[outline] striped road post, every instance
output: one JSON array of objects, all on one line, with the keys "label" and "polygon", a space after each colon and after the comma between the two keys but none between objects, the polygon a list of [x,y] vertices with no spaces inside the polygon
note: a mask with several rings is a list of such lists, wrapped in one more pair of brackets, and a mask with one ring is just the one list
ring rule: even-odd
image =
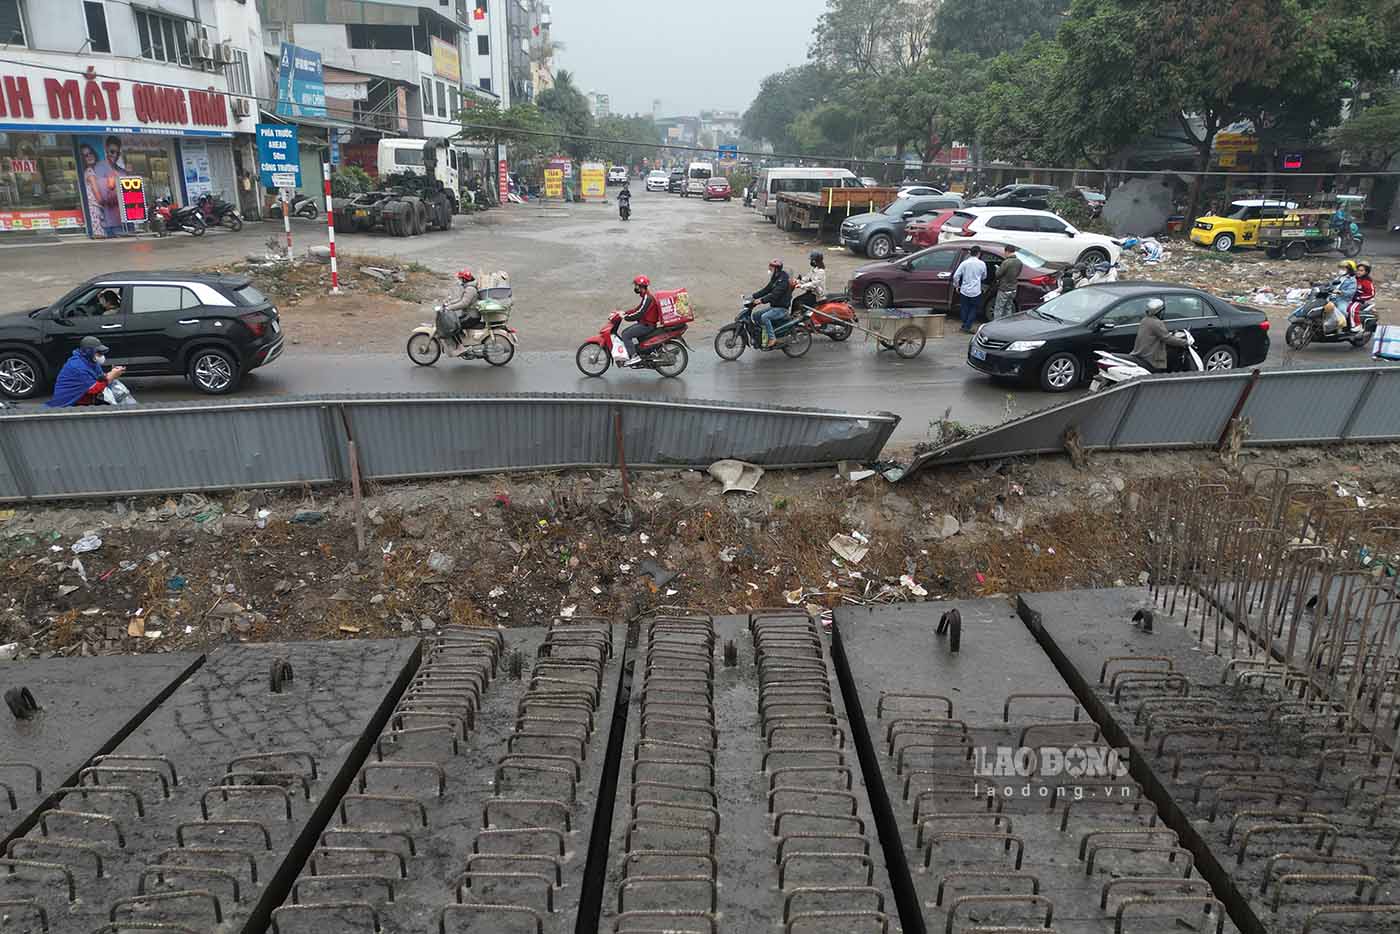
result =
[{"label": "striped road post", "polygon": [[330,294],[335,295],[341,294],[338,283],[338,270],[335,239],[335,229],[334,214],[331,185],[331,166],[329,162],[323,162],[324,192],[328,230],[331,275],[331,285]]}]

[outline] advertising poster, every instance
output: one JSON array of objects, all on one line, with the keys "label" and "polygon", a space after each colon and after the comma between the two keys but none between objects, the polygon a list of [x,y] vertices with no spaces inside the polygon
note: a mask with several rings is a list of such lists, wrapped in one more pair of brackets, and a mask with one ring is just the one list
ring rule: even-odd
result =
[{"label": "advertising poster", "polygon": [[581,190],[582,197],[586,199],[595,198],[602,200],[606,198],[606,175],[604,167],[601,163],[590,162],[582,165],[580,170]]},{"label": "advertising poster", "polygon": [[544,170],[544,196],[549,199],[562,199],[564,175],[562,169],[554,168]]},{"label": "advertising poster", "polygon": [[191,203],[196,202],[201,196],[212,193],[212,185],[210,171],[210,160],[207,143],[195,140],[184,140],[181,145],[186,194]]},{"label": "advertising poster", "polygon": [[327,117],[327,110],[321,58],[320,53],[283,42],[279,61],[276,114],[283,116]]},{"label": "advertising poster", "polygon": [[438,76],[446,79],[453,84],[460,84],[461,78],[460,59],[458,48],[453,44],[434,36],[430,37],[434,72]]},{"label": "advertising poster", "polygon": [[121,178],[133,174],[128,171],[123,151],[123,140],[115,135],[85,135],[76,137],[79,153],[79,169],[87,215],[88,234],[95,238],[107,238],[125,235],[126,231],[120,183]]}]

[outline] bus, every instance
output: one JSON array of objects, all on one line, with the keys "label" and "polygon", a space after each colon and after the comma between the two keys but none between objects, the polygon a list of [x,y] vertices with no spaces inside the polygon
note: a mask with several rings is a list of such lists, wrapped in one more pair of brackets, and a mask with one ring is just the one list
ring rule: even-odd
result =
[{"label": "bus", "polygon": [[824,188],[859,188],[864,187],[859,178],[850,170],[839,168],[810,167],[806,168],[767,168],[759,173],[755,208],[771,221],[776,217],[776,195],[784,191],[819,192]]}]

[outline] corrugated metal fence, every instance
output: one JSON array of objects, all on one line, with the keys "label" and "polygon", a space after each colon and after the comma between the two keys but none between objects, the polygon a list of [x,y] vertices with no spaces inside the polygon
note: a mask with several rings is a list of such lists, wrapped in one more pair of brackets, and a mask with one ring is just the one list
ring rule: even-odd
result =
[{"label": "corrugated metal fence", "polygon": [[362,478],[381,480],[517,470],[617,466],[622,458],[635,467],[700,467],[730,457],[772,467],[801,467],[875,458],[900,421],[890,412],[859,415],[821,410],[697,401],[654,401],[627,397],[582,395],[359,395],[287,398],[274,401],[171,404],[61,412],[35,409],[0,414],[0,501],[54,499],[345,482],[350,478],[347,441],[354,438]]},{"label": "corrugated metal fence", "polygon": [[1063,452],[1066,432],[1074,427],[1085,450],[1210,447],[1221,442],[1233,417],[1249,421],[1243,442],[1246,446],[1351,441],[1384,441],[1400,439],[1400,366],[1370,366],[1233,372],[1220,374],[1161,375],[1137,380],[1011,421],[991,430],[919,455],[905,474],[906,479],[928,466],[1020,455]]}]

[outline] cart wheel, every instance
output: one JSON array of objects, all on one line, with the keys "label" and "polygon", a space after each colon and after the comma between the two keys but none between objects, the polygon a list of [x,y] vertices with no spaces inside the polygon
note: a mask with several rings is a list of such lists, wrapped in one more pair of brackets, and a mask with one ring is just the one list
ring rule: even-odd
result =
[{"label": "cart wheel", "polygon": [[1303,258],[1306,253],[1306,246],[1301,240],[1294,240],[1287,244],[1283,252],[1285,258],[1291,260],[1297,260]]},{"label": "cart wheel", "polygon": [[1280,247],[1268,247],[1265,251],[1267,257],[1271,259],[1279,259],[1283,254],[1283,249]]},{"label": "cart wheel", "polygon": [[919,355],[925,347],[926,341],[926,336],[921,328],[916,325],[905,325],[896,333],[892,344],[893,349],[898,356],[905,359],[910,359]]}]

